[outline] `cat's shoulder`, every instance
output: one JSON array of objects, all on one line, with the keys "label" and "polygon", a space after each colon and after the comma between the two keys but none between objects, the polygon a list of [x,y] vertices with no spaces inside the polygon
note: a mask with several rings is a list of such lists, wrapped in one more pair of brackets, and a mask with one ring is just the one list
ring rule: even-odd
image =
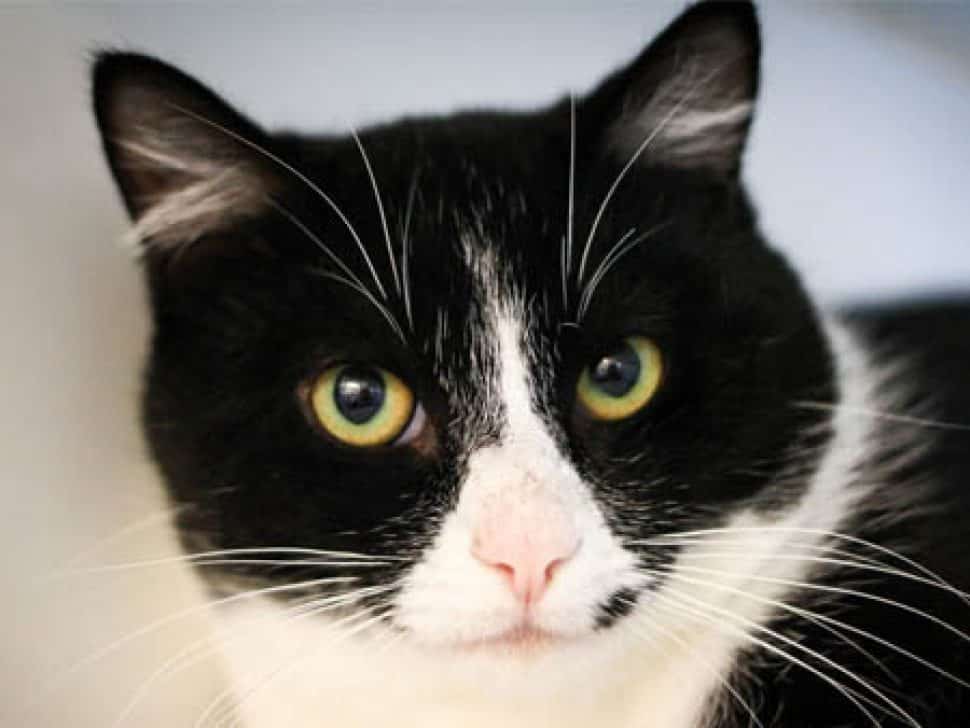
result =
[{"label": "cat's shoulder", "polygon": [[908,354],[917,359],[925,359],[934,354],[933,365],[944,370],[951,368],[964,370],[970,356],[970,292],[862,305],[846,307],[837,312],[850,326],[860,331],[869,345],[880,350],[896,350],[901,354]]}]

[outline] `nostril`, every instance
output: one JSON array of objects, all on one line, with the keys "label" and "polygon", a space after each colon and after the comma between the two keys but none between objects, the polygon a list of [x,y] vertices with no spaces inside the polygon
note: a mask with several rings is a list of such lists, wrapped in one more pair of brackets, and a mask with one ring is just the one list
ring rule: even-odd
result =
[{"label": "nostril", "polygon": [[548,564],[544,572],[544,580],[546,584],[550,583],[558,570],[559,570],[561,566],[565,564],[569,557],[559,558],[555,559]]},{"label": "nostril", "polygon": [[491,563],[485,562],[508,578],[509,580],[514,581],[515,577],[515,568],[511,565],[503,562]]}]

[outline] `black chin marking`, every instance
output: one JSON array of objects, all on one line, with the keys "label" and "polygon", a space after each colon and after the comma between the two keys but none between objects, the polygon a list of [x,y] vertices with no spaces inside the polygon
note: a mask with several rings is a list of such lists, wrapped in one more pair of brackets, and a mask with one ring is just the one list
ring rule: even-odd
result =
[{"label": "black chin marking", "polygon": [[600,630],[609,628],[620,619],[630,614],[636,605],[638,593],[634,588],[623,588],[614,593],[609,599],[598,607],[595,622],[595,629]]}]

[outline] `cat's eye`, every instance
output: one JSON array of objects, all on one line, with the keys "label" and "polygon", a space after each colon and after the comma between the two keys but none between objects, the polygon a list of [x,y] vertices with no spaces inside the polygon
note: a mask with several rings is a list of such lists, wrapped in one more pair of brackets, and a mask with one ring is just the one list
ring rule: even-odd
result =
[{"label": "cat's eye", "polygon": [[309,394],[309,402],[319,425],[330,435],[341,443],[357,447],[373,447],[392,444],[403,444],[419,433],[425,415],[411,390],[400,378],[383,368],[358,364],[342,364],[329,367],[313,384]]},{"label": "cat's eye", "polygon": [[592,364],[584,369],[577,384],[577,397],[583,407],[594,419],[612,421],[624,419],[641,410],[656,394],[663,376],[663,362],[660,350],[650,339],[640,336],[632,336],[626,338]]}]

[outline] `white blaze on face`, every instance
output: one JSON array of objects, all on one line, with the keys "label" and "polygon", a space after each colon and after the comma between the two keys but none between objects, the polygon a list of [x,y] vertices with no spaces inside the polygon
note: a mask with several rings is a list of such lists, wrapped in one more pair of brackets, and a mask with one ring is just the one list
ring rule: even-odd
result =
[{"label": "white blaze on face", "polygon": [[560,451],[544,420],[534,411],[532,393],[534,388],[523,346],[526,318],[519,307],[494,304],[492,328],[495,385],[493,389],[501,404],[502,418],[499,441],[470,452],[456,509],[446,516],[436,541],[408,577],[399,598],[396,617],[419,641],[438,644],[474,642],[526,627],[562,636],[577,636],[593,630],[597,608],[621,589],[643,583],[634,571],[634,555],[623,549],[608,528],[588,486]]}]

